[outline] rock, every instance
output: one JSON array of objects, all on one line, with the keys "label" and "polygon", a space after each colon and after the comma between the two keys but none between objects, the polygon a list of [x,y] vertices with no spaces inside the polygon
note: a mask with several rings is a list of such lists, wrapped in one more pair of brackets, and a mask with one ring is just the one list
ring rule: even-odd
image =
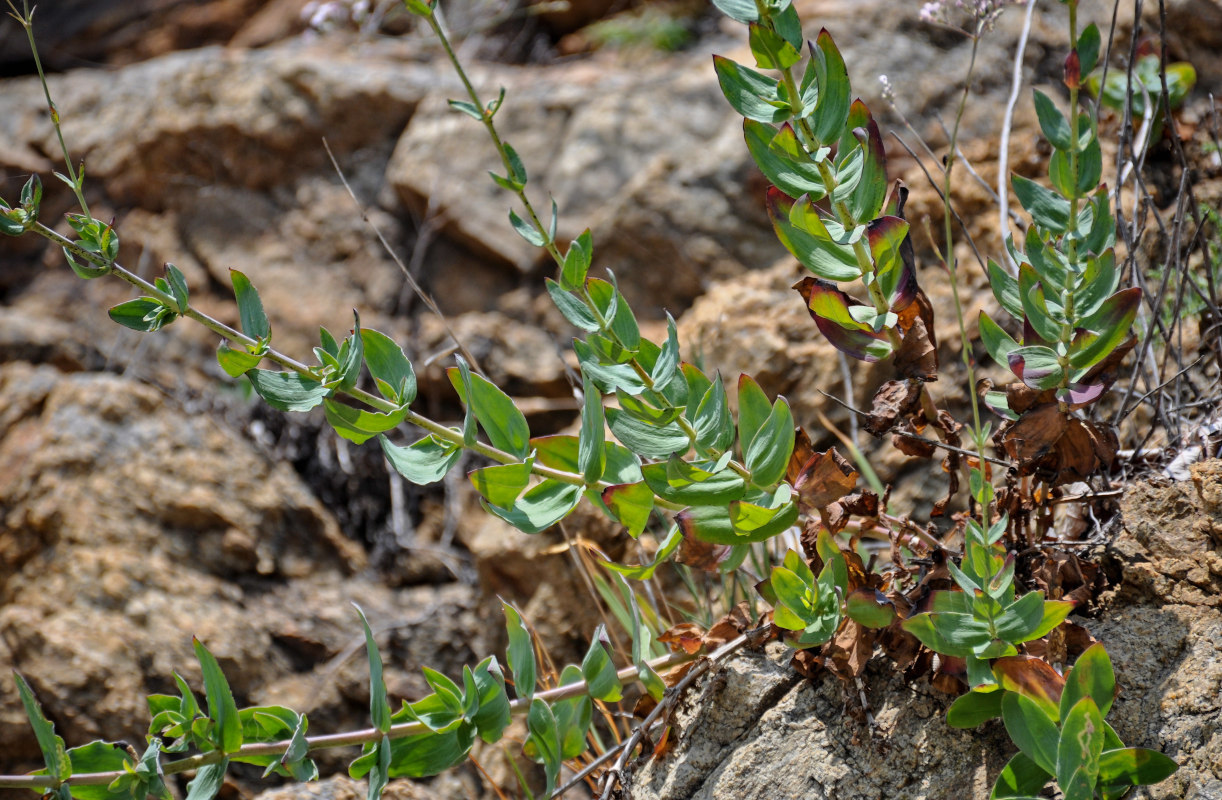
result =
[{"label": "rock", "polygon": [[[44,62],[50,69],[62,69],[88,63],[128,64],[176,50],[224,42],[237,32],[246,18],[268,0],[197,0],[188,4],[159,0],[61,0],[52,4],[39,4],[34,17],[34,30]],[[31,60],[29,45],[23,29],[7,21],[0,29],[0,63],[24,63]]]},{"label": "rock", "polygon": [[[907,686],[889,665],[878,659],[866,668],[865,691],[879,730],[873,738],[861,718],[857,697],[828,675],[814,682],[798,681],[785,667],[784,648],[774,643],[766,653],[742,653],[697,685],[675,715],[674,746],[664,757],[646,762],[633,777],[629,795],[636,800],[671,798],[825,797],[985,798],[1012,747],[999,721],[968,732],[951,729],[944,723],[949,697],[931,689],[924,680]],[[1159,749],[1181,764],[1179,771],[1163,783],[1140,790],[1135,796],[1161,800],[1175,798],[1213,799],[1222,783],[1222,741],[1217,734],[1222,717],[1222,620],[1216,581],[1222,576],[1222,513],[1216,500],[1222,487],[1222,461],[1194,465],[1196,483],[1142,482],[1130,487],[1122,502],[1123,529],[1103,562],[1120,580],[1096,618],[1079,620],[1109,651],[1121,690],[1109,719],[1126,745]]]},{"label": "rock", "polygon": [[[496,119],[503,138],[517,150],[530,176],[531,196],[541,214],[548,214],[547,190],[560,207],[558,237],[565,242],[590,226],[595,232],[596,265],[613,270],[638,314],[659,317],[664,306],[678,313],[715,278],[769,262],[781,251],[767,228],[762,206],[741,193],[755,172],[741,144],[741,131],[702,55],[698,58],[615,68],[603,57],[540,69],[473,69],[473,77],[488,101],[496,97],[496,86],[507,86],[507,98]],[[510,196],[487,179],[487,170],[505,172],[478,123],[449,109],[444,99],[455,95],[448,87],[422,104],[396,148],[387,178],[408,206],[422,210],[430,201],[446,214],[445,233],[481,256],[529,273],[546,262],[546,256],[519,238],[505,223]]]},{"label": "rock", "polygon": [[[0,661],[25,674],[71,747],[94,738],[140,742],[148,725],[145,694],[172,691],[174,670],[198,688],[201,681],[190,638],[197,635],[219,659],[240,705],[283,703],[310,713],[314,733],[361,728],[368,723],[368,676],[351,600],[362,604],[383,646],[392,695],[412,700],[428,692],[418,668],[425,664],[454,675],[495,649],[499,624],[485,620],[472,590],[460,584],[392,590],[361,571],[367,560],[286,464],[271,462],[217,419],[173,409],[155,389],[111,375],[59,372],[52,367],[15,362],[0,366],[0,390],[5,398],[0,426]],[[0,682],[0,772],[11,773],[39,757],[11,680]]]}]

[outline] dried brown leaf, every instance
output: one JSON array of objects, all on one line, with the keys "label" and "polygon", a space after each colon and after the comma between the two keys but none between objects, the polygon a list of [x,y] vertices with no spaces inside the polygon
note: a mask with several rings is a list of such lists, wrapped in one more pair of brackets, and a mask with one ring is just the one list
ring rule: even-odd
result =
[{"label": "dried brown leaf", "polygon": [[802,510],[809,514],[824,511],[829,504],[838,500],[851,492],[859,476],[857,472],[847,460],[833,447],[822,453],[816,453],[802,467],[792,484],[799,497],[799,503]]},{"label": "dried brown leaf", "polygon": [[912,320],[912,324],[905,332],[900,346],[895,355],[895,367],[898,374],[905,378],[926,382],[937,381],[938,369],[938,358],[932,335],[927,328],[924,320],[917,316]]},{"label": "dried brown leaf", "polygon": [[658,642],[673,645],[672,650],[681,650],[690,655],[694,654],[700,650],[704,645],[705,632],[701,626],[691,622],[684,622],[676,625],[659,635]]},{"label": "dried brown leaf", "polygon": [[881,436],[889,431],[905,416],[911,412],[918,406],[923,386],[919,382],[892,380],[881,385],[873,397],[871,411],[864,428],[874,436]]}]

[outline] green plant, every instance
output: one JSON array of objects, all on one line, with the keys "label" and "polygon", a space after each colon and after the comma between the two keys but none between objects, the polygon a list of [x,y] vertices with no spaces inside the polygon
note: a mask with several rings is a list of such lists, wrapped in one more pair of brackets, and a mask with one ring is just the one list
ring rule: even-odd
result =
[{"label": "green plant", "polygon": [[1174,773],[1179,765],[1161,753],[1143,748],[1125,748],[1113,728],[1104,721],[1117,689],[1111,661],[1100,644],[1089,647],[1063,677],[1043,661],[1029,656],[1010,656],[997,659],[992,667],[996,682],[959,697],[947,712],[950,726],[967,729],[999,716],[1019,750],[999,775],[990,798],[1023,798],[1036,796],[1050,780],[1055,780],[1068,800],[1122,797],[1134,786],[1158,783]]},{"label": "green plant", "polygon": [[[537,692],[540,674],[529,630],[516,610],[506,604],[513,703],[498,661],[490,657],[455,679],[425,668],[431,695],[391,711],[380,656],[362,615],[371,679],[371,730],[309,738],[305,716],[284,708],[237,709],[216,661],[200,643],[195,648],[205,678],[206,714],[181,678],[179,697],[150,697],[149,748],[142,757],[106,742],[65,750],[20,677],[17,681],[47,765],[45,775],[0,781],[0,785],[52,790],[65,799],[161,796],[165,776],[195,769],[189,800],[214,797],[230,761],[254,763],[301,780],[316,774],[307,755],[319,747],[361,745],[349,773],[368,778],[371,799],[394,777],[433,775],[465,759],[477,738],[496,742],[515,711],[527,717],[526,755],[543,765],[548,793],[557,788],[561,763],[584,753],[594,723],[592,698],[614,703],[632,677],[658,702],[648,727],[708,665],[775,630],[842,676],[857,678],[864,667],[837,660],[847,644],[896,652],[919,642],[947,659],[936,671],[949,676],[957,659],[973,692],[952,718],[995,701],[1025,716],[1029,696],[1009,685],[1005,665],[1062,624],[1073,603],[1019,590],[1013,548],[1042,546],[1053,489],[1109,466],[1114,450],[1109,427],[1080,414],[1112,384],[1141,290],[1119,289],[1111,214],[1093,115],[1063,115],[1046,95],[1034,95],[1041,127],[1053,146],[1050,189],[1016,175],[1013,189],[1033,220],[1022,246],[1007,242],[1018,277],[989,262],[993,294],[1023,330],[1014,336],[985,314],[979,321],[985,347],[1018,381],[983,398],[1006,421],[993,438],[1004,458],[986,456],[990,430],[972,396],[972,450],[962,447],[962,425],[936,403],[929,386],[940,377],[932,304],[919,287],[902,184],[888,184],[882,136],[865,103],[853,100],[843,55],[825,30],[805,49],[797,13],[788,0],[715,0],[725,14],[748,25],[754,68],[713,57],[725,98],[743,116],[747,149],[770,183],[768,210],[779,239],[812,274],[795,285],[819,330],[842,353],[867,362],[890,361],[897,375],[877,390],[866,428],[913,457],[941,454],[951,486],[930,516],[942,516],[966,480],[970,513],[961,517],[962,553],[889,509],[874,491],[853,492],[859,475],[834,449],[816,452],[783,397],[770,398],[751,376],[738,377],[736,414],[722,377],[683,361],[673,318],[662,342],[645,338],[612,273],[597,278],[590,231],[565,244],[556,238],[558,207],[542,215],[527,196],[527,167],[494,124],[505,95],[485,103],[468,79],[431,4],[405,0],[408,10],[429,26],[456,68],[468,95],[450,105],[483,125],[504,166],[492,179],[517,200],[509,224],[556,263],[545,289],[564,317],[583,335],[572,343],[583,377],[579,434],[535,436],[511,398],[460,356],[447,375],[466,412],[461,427],[446,426],[412,408],[418,393],[413,365],[396,341],[355,321],[346,337],[322,329],[312,365],[278,352],[259,294],[244,272],[231,271],[240,331],[197,311],[182,273],[172,265],[151,284],[117,264],[118,234],[83,206],[82,172],[63,177],[82,201],[82,214],[70,216],[75,242],[38,221],[41,185],[32,177],[15,207],[0,207],[0,233],[37,233],[58,245],[82,279],[116,275],[145,293],[109,311],[116,323],[149,333],[187,317],[222,336],[217,363],[282,412],[322,408],[335,433],[358,445],[376,437],[389,463],[413,484],[436,483],[469,451],[489,461],[468,474],[487,511],[530,535],[559,524],[584,498],[636,538],[653,525],[666,532],[651,564],[604,564],[611,581],[594,572],[591,580],[631,639],[628,668],[618,671],[597,634],[583,663],[559,670],[559,687]],[[745,576],[751,558],[760,594],[773,606],[771,625],[723,643],[668,690],[659,670],[714,646],[702,636],[683,653],[651,659],[660,630],[628,581],[648,579],[675,554],[711,574]],[[1011,730],[1021,753],[1072,797],[1115,792],[1122,778],[1153,779],[1174,764],[1124,771],[1135,757],[1101,732],[1102,699],[1093,693],[1048,717],[1066,766]],[[1065,72],[1070,108],[1076,110],[1081,78],[1097,61],[1100,35],[1093,25],[1077,33],[1076,2],[1069,0],[1072,49]],[[929,577],[905,562],[902,548],[940,558],[958,590],[929,591]],[[863,536],[891,541],[895,568],[888,577],[869,569],[854,547]],[[754,548],[801,523],[805,557],[790,549],[775,565]],[[960,304],[947,214],[946,268],[952,283],[969,381],[975,378]],[[645,726],[626,738],[603,784],[614,780],[645,734]],[[1069,676],[1085,687],[1103,681],[1099,654]],[[398,445],[384,435],[406,423],[420,431],[414,444]],[[1032,786],[1037,774],[1020,760],[1006,772]],[[990,462],[1007,467],[1004,487],[993,487]],[[163,765],[160,753],[198,753]],[[29,33],[30,13],[15,14]]]},{"label": "green plant", "polygon": [[[1163,65],[1159,56],[1151,51],[1149,43],[1142,43],[1129,73],[1112,72],[1106,75],[1100,70],[1090,75],[1087,82],[1090,93],[1099,98],[1100,102],[1117,113],[1126,114],[1136,124],[1147,118],[1152,120],[1148,142],[1159,141],[1163,127],[1162,117],[1166,110],[1179,108],[1195,84],[1197,78],[1195,68],[1189,62],[1176,62]],[[1163,86],[1165,76],[1167,92],[1164,97]],[[1082,74],[1092,73],[1091,69],[1083,69]]]}]

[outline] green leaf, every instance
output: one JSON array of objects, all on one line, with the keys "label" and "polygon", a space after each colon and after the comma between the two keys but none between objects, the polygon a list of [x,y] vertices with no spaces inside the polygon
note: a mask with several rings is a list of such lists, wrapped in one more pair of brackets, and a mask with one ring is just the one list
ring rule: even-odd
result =
[{"label": "green leaf", "polygon": [[239,311],[241,329],[245,334],[253,339],[262,340],[270,338],[271,329],[258,293],[245,274],[237,270],[230,269],[230,275]]},{"label": "green leaf", "polygon": [[[796,518],[796,511],[786,507],[768,524],[746,533],[735,528],[735,516],[731,510],[739,501],[728,506],[695,506],[687,508],[676,515],[675,520],[688,538],[715,544],[735,545],[763,541],[772,538],[790,526]],[[741,524],[745,515],[740,510],[737,516]]]},{"label": "green leaf", "polygon": [[1058,150],[1068,151],[1073,143],[1068,121],[1048,96],[1038,90],[1034,90],[1034,105],[1042,132],[1046,139]]},{"label": "green leaf", "polygon": [[601,394],[589,378],[584,378],[584,399],[579,439],[578,467],[587,483],[596,483],[602,477],[606,463],[605,432],[605,418]]},{"label": "green leaf", "polygon": [[67,779],[72,774],[72,766],[67,755],[63,739],[54,733],[54,726],[46,717],[28,684],[20,674],[13,670],[14,679],[24,707],[47,767],[47,774],[59,780]]},{"label": "green leaf", "polygon": [[465,114],[478,121],[484,121],[483,113],[480,107],[469,101],[450,99],[446,100],[450,108]]},{"label": "green leaf", "polygon": [[528,176],[522,160],[516,151],[509,143],[505,142],[503,145],[503,149],[510,168],[510,176],[520,185],[525,185],[528,181]]},{"label": "green leaf", "polygon": [[687,435],[676,421],[660,426],[653,426],[617,408],[606,408],[605,413],[608,424],[615,437],[627,448],[645,458],[666,458],[673,454],[687,452],[691,443]]},{"label": "green leaf", "polygon": [[[576,696],[555,701],[552,708],[555,717],[561,745],[561,757],[565,760],[577,758],[586,748],[586,738],[592,719],[593,706],[589,695],[584,693]],[[565,665],[562,671],[558,685],[562,687],[584,682],[581,669],[575,665]]]},{"label": "green leaf", "polygon": [[555,716],[546,702],[538,698],[534,698],[531,703],[527,718],[527,726],[529,733],[527,743],[533,745],[535,760],[543,763],[546,776],[544,796],[549,796],[555,788],[562,761],[561,741]]},{"label": "green leaf", "polygon": [[1052,777],[1051,773],[1040,768],[1036,763],[1020,751],[1012,757],[997,778],[990,796],[990,800],[1030,800],[1038,795]]},{"label": "green leaf", "polygon": [[512,674],[516,697],[520,699],[529,699],[534,695],[536,680],[536,664],[534,647],[531,636],[521,616],[515,608],[502,600],[503,611],[506,618],[509,645],[506,653],[508,665]]},{"label": "green leaf", "polygon": [[122,303],[111,308],[108,313],[113,321],[130,329],[141,332],[155,332],[176,319],[176,313],[157,300],[147,297],[142,297]]},{"label": "green leaf", "polygon": [[491,744],[500,740],[511,719],[511,708],[505,688],[505,680],[499,664],[494,656],[490,656],[478,664],[474,672],[474,678],[478,694],[478,710],[472,720],[481,738],[487,743]]},{"label": "green leaf", "polygon": [[991,640],[987,625],[965,614],[946,613],[928,614],[922,613],[905,620],[902,627],[931,649],[944,655],[962,657],[972,655],[975,648],[987,645]]},{"label": "green leaf", "polygon": [[763,488],[770,487],[784,478],[795,441],[795,427],[793,417],[787,402],[783,397],[778,397],[767,418],[747,447],[745,455],[746,467],[750,470],[752,483]]},{"label": "green leaf", "polygon": [[876,589],[859,588],[849,593],[846,605],[846,612],[849,617],[867,628],[878,629],[887,627],[896,618],[896,610],[893,603],[883,594]]},{"label": "green leaf", "polygon": [[417,380],[411,364],[401,347],[388,336],[378,331],[370,329],[361,329],[360,334],[362,340],[364,362],[381,389],[383,384],[394,390],[390,395],[383,389],[383,395],[386,399],[399,405],[408,405],[415,399],[417,392]]},{"label": "green leaf", "polygon": [[674,503],[701,505],[722,505],[741,498],[745,490],[745,481],[730,469],[723,469],[715,473],[697,467],[673,454],[667,461],[642,466],[642,474],[649,487],[657,496]]},{"label": "green leaf", "polygon": [[177,304],[176,312],[180,314],[185,314],[189,307],[189,292],[184,275],[176,266],[170,263],[165,263],[166,279]]},{"label": "green leaf", "polygon": [[1063,622],[1066,617],[1074,608],[1074,603],[1070,601],[1049,601],[1045,600],[1043,604],[1043,617],[1040,623],[1023,641],[1029,641],[1040,638],[1046,635]]},{"label": "green leaf", "polygon": [[586,287],[591,300],[609,324],[607,329],[623,347],[635,353],[641,342],[639,327],[629,305],[611,282],[592,278],[587,280]]},{"label": "green leaf", "polygon": [[1019,175],[1013,175],[1011,181],[1012,186],[1017,197],[1037,225],[1055,233],[1067,232],[1070,208],[1069,201],[1055,192]]},{"label": "green leaf", "polygon": [[406,447],[393,444],[384,436],[379,436],[379,440],[387,459],[400,475],[415,485],[426,485],[439,481],[460,458],[462,450],[458,445],[440,442],[431,436],[427,436]]},{"label": "green leaf", "polygon": [[737,396],[739,424],[739,440],[741,449],[744,455],[761,428],[773,411],[772,405],[758,383],[751,377],[742,373],[739,378]]},{"label": "green leaf", "polygon": [[1057,753],[1056,774],[1058,784],[1065,796],[1065,800],[1092,800],[1099,773],[1104,737],[1103,719],[1093,699],[1086,696],[1077,702],[1063,719]]},{"label": "green leaf", "polygon": [[819,89],[819,94],[815,112],[811,118],[814,135],[819,144],[830,144],[837,141],[844,129],[850,108],[851,86],[843,57],[825,28],[819,34],[810,49]]},{"label": "green leaf", "polygon": [[360,606],[353,603],[360,619],[364,636],[370,675],[370,706],[371,720],[375,728],[384,734],[392,727],[391,710],[387,697],[387,692],[383,675],[383,662],[377,645],[365,615]]},{"label": "green leaf", "polygon": [[750,23],[749,28],[749,46],[759,68],[782,70],[791,67],[802,58],[798,50],[770,28],[758,23]]},{"label": "green leaf", "polygon": [[488,502],[506,509],[512,509],[517,499],[527,487],[532,471],[533,459],[528,459],[525,463],[498,465],[473,470],[468,476],[475,488]]},{"label": "green leaf", "polygon": [[221,367],[230,377],[237,378],[241,376],[258,365],[262,359],[262,356],[249,353],[244,350],[233,350],[226,341],[222,340],[218,347],[217,356],[218,363]]},{"label": "green leaf", "polygon": [[675,321],[668,311],[667,316],[667,339],[661,349],[650,371],[650,375],[654,390],[659,392],[667,388],[679,374],[678,369],[680,354]]},{"label": "green leaf", "polygon": [[[132,760],[123,747],[116,743],[100,741],[94,741],[84,745],[72,748],[67,751],[67,761],[71,766],[71,771],[78,775],[101,772],[126,772]],[[134,795],[117,792],[113,792],[105,785],[71,785],[71,796],[77,800],[126,800]]]},{"label": "green leaf", "polygon": [[217,763],[206,765],[198,769],[194,778],[188,783],[186,800],[211,800],[216,797],[223,785],[229,762],[227,758]]},{"label": "green leaf", "polygon": [[325,414],[328,421],[339,436],[358,445],[363,444],[370,438],[395,428],[404,420],[409,412],[408,406],[404,406],[397,411],[384,413],[367,411],[342,404],[334,400],[328,398],[324,400]]},{"label": "green leaf", "polygon": [[725,451],[732,445],[735,433],[734,422],[729,410],[728,399],[720,374],[718,374],[702,398],[691,421],[696,433],[697,444],[702,447]]},{"label": "green leaf", "polygon": [[1093,71],[1098,62],[1101,43],[1101,36],[1099,30],[1095,24],[1091,23],[1083,30],[1078,39],[1076,46],[1078,52],[1081,74],[1086,75]]},{"label": "green leaf", "polygon": [[853,281],[860,278],[861,271],[851,245],[835,238],[807,195],[793,202],[778,190],[770,188],[767,194],[768,211],[778,238],[794,257],[815,275],[827,281]]},{"label": "green leaf", "polygon": [[272,407],[281,411],[307,411],[320,404],[329,393],[329,389],[319,382],[291,371],[279,372],[270,370],[252,369],[245,373],[257,393]]},{"label": "green leaf", "polygon": [[995,623],[998,636],[1006,642],[1017,643],[1028,641],[1044,619],[1044,595],[1042,591],[1027,593],[1008,607]]},{"label": "green leaf", "polygon": [[1093,699],[1101,715],[1106,715],[1111,707],[1116,687],[1114,672],[1110,658],[1101,644],[1096,643],[1083,652],[1067,675],[1059,706],[1062,720],[1066,718],[1068,711],[1072,708],[1085,696]]},{"label": "green leaf", "polygon": [[[579,450],[580,446],[578,437],[569,435],[552,435],[532,438],[529,445],[536,451],[537,459],[546,466],[569,472],[579,472]],[[604,454],[605,465],[603,478],[608,481],[629,482],[641,480],[640,461],[634,454],[614,442],[606,441],[604,445]]]},{"label": "green leaf", "polygon": [[568,322],[578,328],[588,332],[595,332],[600,330],[601,326],[585,303],[575,294],[562,288],[560,284],[547,277],[545,284],[547,290],[555,305]]},{"label": "green leaf", "polygon": [[954,701],[947,712],[947,723],[950,727],[963,729],[975,727],[991,719],[1001,716],[1004,691],[993,685],[986,690],[973,690],[961,696]]},{"label": "green leaf", "polygon": [[529,450],[529,427],[523,414],[503,391],[481,376],[470,374],[470,397],[460,375],[460,368],[449,368],[447,372],[451,382],[463,402],[473,413],[494,447],[508,452],[519,458],[525,458]]},{"label": "green leaf", "polygon": [[981,339],[993,360],[999,364],[1008,365],[1008,355],[1019,347],[1018,343],[982,310],[979,316],[979,331]]},{"label": "green leaf", "polygon": [[1008,355],[1008,362],[1011,369],[1028,386],[1041,390],[1055,388],[1061,384],[1064,374],[1055,351],[1045,346],[1034,345],[1017,348]]},{"label": "green leaf", "polygon": [[547,479],[528,490],[515,504],[514,509],[506,509],[484,503],[485,509],[527,534],[539,533],[554,525],[570,513],[580,500],[582,487]]},{"label": "green leaf", "polygon": [[656,552],[651,563],[642,565],[624,565],[613,562],[600,560],[601,565],[611,571],[633,580],[643,581],[652,578],[658,567],[665,563],[678,548],[683,540],[682,531],[678,525],[673,525]]},{"label": "green leaf", "polygon": [[817,165],[801,157],[793,157],[773,146],[778,137],[792,138],[795,148],[798,142],[790,124],[786,123],[778,133],[771,126],[749,119],[744,119],[744,135],[748,150],[757,166],[770,183],[790,197],[810,196],[814,201],[826,196],[826,189]]},{"label": "green leaf", "polygon": [[713,55],[714,65],[722,92],[732,107],[742,116],[759,122],[778,123],[793,115],[788,103],[780,99],[777,80],[773,79],[721,56]]},{"label": "green leaf", "polygon": [[853,106],[860,105],[866,119],[864,128],[855,128],[852,133],[860,142],[864,155],[861,175],[852,192],[845,201],[851,218],[858,224],[865,224],[877,217],[882,209],[887,189],[887,179],[885,153],[880,132],[874,120],[860,100],[856,100]]},{"label": "green leaf", "polygon": [[609,486],[602,492],[601,499],[617,520],[626,527],[630,536],[637,538],[643,532],[654,506],[654,493],[643,480],[639,482]]},{"label": "green leaf", "polygon": [[1125,748],[1104,751],[1099,758],[1099,785],[1103,787],[1135,786],[1156,784],[1168,778],[1178,770],[1179,765],[1172,759],[1160,752],[1142,748]]},{"label": "green leaf", "polygon": [[228,683],[216,659],[198,639],[193,638],[193,647],[202,671],[209,718],[215,723],[217,739],[213,743],[226,754],[232,753],[242,746],[242,728],[234,699]]},{"label": "green leaf", "polygon": [[[739,537],[738,543],[746,543],[768,539],[781,533],[796,524],[799,510],[795,502],[785,502],[776,507],[759,505],[740,500],[731,502],[728,508],[732,531]],[[781,488],[786,495],[790,492],[786,486]]]},{"label": "green leaf", "polygon": [[1002,703],[1002,717],[1009,736],[1025,755],[1046,772],[1054,775],[1057,771],[1058,747],[1060,735],[1055,722],[1045,714],[1037,703],[1021,693],[1006,691]]},{"label": "green leaf", "polygon": [[522,219],[515,211],[510,210],[509,215],[510,223],[515,230],[525,241],[533,246],[542,247],[546,241],[543,233],[538,230],[531,224]]},{"label": "green leaf", "polygon": [[432,732],[393,740],[383,739],[388,745],[387,774],[389,778],[422,778],[442,773],[465,761],[475,740],[475,727],[469,723],[442,734]]},{"label": "green leaf", "polygon": [[[392,748],[391,740],[384,734],[373,751],[374,762],[368,776],[367,800],[379,800],[389,780]],[[413,2],[420,2],[420,0],[409,0]]]},{"label": "green leaf", "polygon": [[738,22],[745,24],[757,21],[759,17],[757,6],[752,0],[713,0],[713,4],[726,15]]},{"label": "green leaf", "polygon": [[607,650],[608,641],[605,626],[600,624],[595,631],[589,648],[582,662],[581,670],[588,687],[590,696],[605,702],[618,702],[623,697],[622,688],[615,666]]},{"label": "green leaf", "polygon": [[588,228],[572,242],[565,256],[561,272],[559,286],[564,290],[570,292],[580,290],[585,284],[587,275],[592,263],[592,236],[590,230]]},{"label": "green leaf", "polygon": [[1076,338],[1070,347],[1069,359],[1071,368],[1081,371],[1088,370],[1108,356],[1117,346],[1129,336],[1142,295],[1142,290],[1137,286],[1117,292],[1105,300],[1095,314],[1079,323],[1083,327],[1099,333]]},{"label": "green leaf", "polygon": [[1000,267],[995,260],[989,259],[988,266],[989,282],[994,295],[1000,305],[1012,316],[1021,320],[1024,316],[1018,283],[1013,276]]}]

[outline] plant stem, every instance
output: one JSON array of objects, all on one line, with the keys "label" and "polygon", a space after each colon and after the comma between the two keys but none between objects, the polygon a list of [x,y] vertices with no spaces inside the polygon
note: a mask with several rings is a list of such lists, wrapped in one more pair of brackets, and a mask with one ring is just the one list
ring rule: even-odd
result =
[{"label": "plant stem", "polygon": [[[288,750],[291,740],[247,744],[230,754],[213,751],[168,762],[163,765],[162,772],[166,775],[180,774],[227,759],[284,754]],[[106,785],[127,773],[123,771],[74,774],[64,782],[45,775],[0,775],[0,788],[16,788],[36,790],[52,789],[64,784],[73,786]],[[381,740],[383,733],[374,727],[341,733],[307,737],[308,751],[312,753],[319,750],[360,745]],[[550,703],[587,694],[588,687],[584,680],[560,687],[535,693],[534,697]],[[387,735],[392,741],[430,731],[423,723],[412,721],[393,725]],[[678,651],[647,662],[653,670],[665,669],[693,660],[696,656]],[[622,682],[635,680],[640,672],[637,665],[618,670],[617,677]],[[511,714],[525,714],[529,709],[531,700],[517,699],[510,703]]]},{"label": "plant stem", "polygon": [[[498,133],[492,119],[492,115],[487,109],[459,61],[443,28],[436,14],[432,13],[425,17],[434,34],[441,44],[464,86],[471,101],[481,113],[481,120],[495,146],[509,177],[513,178],[515,172],[505,145]],[[543,225],[523,187],[516,192],[536,230],[544,237],[544,247],[559,266],[563,265],[564,259],[550,234],[549,229]]]},{"label": "plant stem", "polygon": [[[144,292],[159,302],[172,308],[178,307],[176,299],[117,263],[111,264],[100,255],[86,250],[42,223],[35,223],[31,230],[85,260],[99,266],[110,266],[113,274]],[[409,409],[405,420],[438,438],[504,464],[521,463],[521,459],[512,454],[478,441],[469,445],[465,443],[462,431],[449,427]],[[181,315],[200,324],[229,341],[246,347],[258,345],[257,341],[189,305]],[[612,485],[602,481],[589,485],[582,475],[545,466],[536,462],[531,468],[534,474],[572,485],[599,490]],[[311,367],[276,350],[269,348],[262,357],[312,380],[318,379]],[[399,410],[395,404],[380,397],[355,387],[347,390],[336,390],[381,412],[393,412]],[[681,510],[683,506],[656,497],[655,504],[668,510]]]},{"label": "plant stem", "polygon": [[23,0],[23,12],[18,13],[11,0],[7,2],[13,12],[12,15],[21,25],[25,31],[46,100],[51,121],[59,142],[68,175],[71,180],[70,184],[84,215],[92,220],[92,217],[83,193],[83,177],[74,167],[62,131],[59,115],[50,94],[48,84],[33,34],[32,12],[29,7],[28,0]]}]

